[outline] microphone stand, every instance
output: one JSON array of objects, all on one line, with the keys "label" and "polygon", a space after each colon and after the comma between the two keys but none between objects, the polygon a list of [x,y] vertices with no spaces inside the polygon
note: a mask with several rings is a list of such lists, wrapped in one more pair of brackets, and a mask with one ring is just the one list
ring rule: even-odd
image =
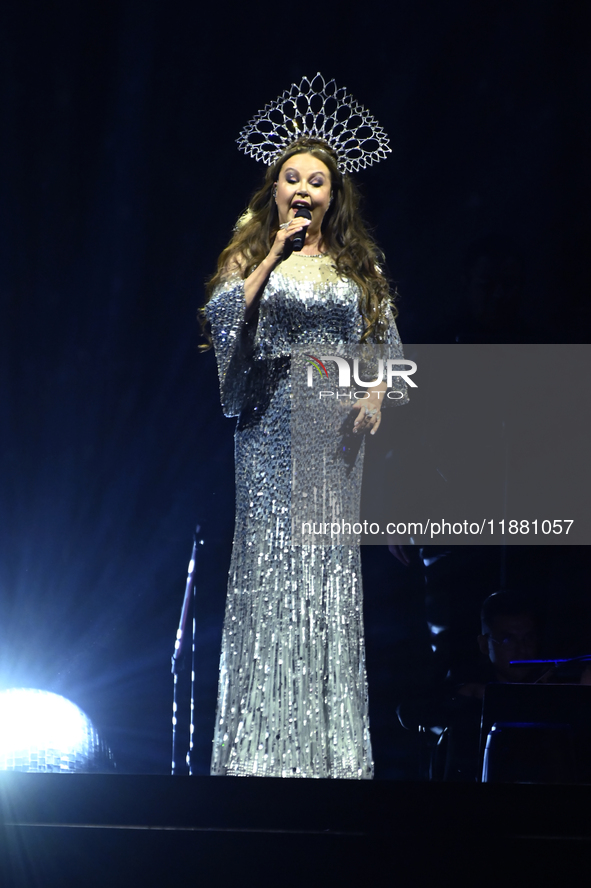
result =
[{"label": "microphone stand", "polygon": [[172,745],[172,776],[177,773],[176,764],[177,744],[178,676],[183,667],[182,657],[185,646],[187,631],[187,624],[191,603],[193,608],[192,629],[191,684],[189,746],[186,758],[189,776],[192,776],[191,755],[194,744],[194,697],[195,675],[195,636],[196,632],[195,605],[196,598],[195,591],[196,568],[198,547],[203,545],[200,526],[198,524],[195,531],[191,558],[189,563],[184,597],[179,626],[177,630],[173,654],[171,659],[173,679]]}]

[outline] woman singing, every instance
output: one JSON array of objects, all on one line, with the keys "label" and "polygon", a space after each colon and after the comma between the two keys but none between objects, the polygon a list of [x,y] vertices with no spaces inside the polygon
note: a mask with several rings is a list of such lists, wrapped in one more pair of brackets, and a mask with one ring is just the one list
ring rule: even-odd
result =
[{"label": "woman singing", "polygon": [[[359,778],[373,777],[364,646],[360,547],[341,544],[293,544],[291,537],[291,496],[297,473],[292,462],[290,422],[293,349],[328,344],[384,343],[391,356],[402,356],[387,283],[379,268],[380,254],[357,213],[358,194],[348,173],[386,156],[388,140],[374,119],[341,90],[318,75],[311,83],[305,79],[252,120],[239,141],[245,150],[270,164],[265,179],[239,222],[211,280],[205,314],[210,326],[218,365],[222,404],[227,416],[239,416],[235,441],[236,503],[235,530],[222,643],[218,701],[211,771],[215,775]],[[384,385],[371,388],[369,398],[349,406],[357,448],[346,466],[338,429],[321,428],[309,417],[307,463],[318,465],[339,489],[339,496],[358,511],[365,433],[375,434],[380,425]],[[362,141],[342,123],[343,112],[358,115],[374,141]],[[304,247],[294,251],[294,235],[305,232]],[[304,210],[310,218],[295,217]]]}]

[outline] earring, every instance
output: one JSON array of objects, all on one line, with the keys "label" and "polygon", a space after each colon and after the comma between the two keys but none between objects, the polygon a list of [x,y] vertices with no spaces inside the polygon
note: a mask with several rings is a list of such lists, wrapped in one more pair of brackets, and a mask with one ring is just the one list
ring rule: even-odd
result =
[{"label": "earring", "polygon": [[275,183],[273,187],[273,190],[272,195],[274,199],[276,199],[277,193],[277,183]]}]

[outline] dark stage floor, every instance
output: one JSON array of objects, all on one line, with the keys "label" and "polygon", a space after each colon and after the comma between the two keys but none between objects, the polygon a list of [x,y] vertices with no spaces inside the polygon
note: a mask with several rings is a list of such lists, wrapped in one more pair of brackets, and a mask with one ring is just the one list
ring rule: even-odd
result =
[{"label": "dark stage floor", "polygon": [[572,883],[591,857],[591,826],[588,815],[591,786],[418,784],[386,781],[361,782],[353,781],[199,778],[147,776],[59,775],[6,773],[0,775],[1,824],[1,883],[3,887],[39,886],[248,885],[405,885],[446,884],[549,885],[554,877]]}]

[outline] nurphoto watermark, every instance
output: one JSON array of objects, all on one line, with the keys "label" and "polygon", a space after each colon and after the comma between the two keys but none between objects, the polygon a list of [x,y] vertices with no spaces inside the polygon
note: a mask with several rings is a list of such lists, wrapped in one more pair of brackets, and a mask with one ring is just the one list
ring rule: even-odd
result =
[{"label": "nurphoto watermark", "polygon": [[[320,388],[318,398],[335,399],[362,400],[370,398],[370,390],[374,389],[378,399],[402,400],[406,397],[404,391],[395,388],[395,383],[402,382],[414,389],[418,385],[411,377],[417,370],[417,364],[413,361],[398,357],[383,358],[379,356],[374,363],[375,379],[361,379],[361,368],[362,358],[331,354],[322,355],[318,357],[308,353],[303,354],[307,361],[307,388],[314,388],[315,378],[314,370],[320,377],[320,383],[331,379],[327,366],[328,362],[334,362],[337,369],[337,388]],[[351,375],[354,383],[356,388],[352,388]]]},{"label": "nurphoto watermark", "polygon": [[[393,537],[422,545],[591,544],[591,475],[587,466],[591,443],[591,413],[587,388],[591,373],[591,345],[405,345],[403,355],[398,347],[325,341],[294,349],[291,360],[291,496],[292,542],[296,545],[386,544]],[[368,399],[374,411],[379,401],[380,421],[376,436],[357,433],[353,422]]]}]

